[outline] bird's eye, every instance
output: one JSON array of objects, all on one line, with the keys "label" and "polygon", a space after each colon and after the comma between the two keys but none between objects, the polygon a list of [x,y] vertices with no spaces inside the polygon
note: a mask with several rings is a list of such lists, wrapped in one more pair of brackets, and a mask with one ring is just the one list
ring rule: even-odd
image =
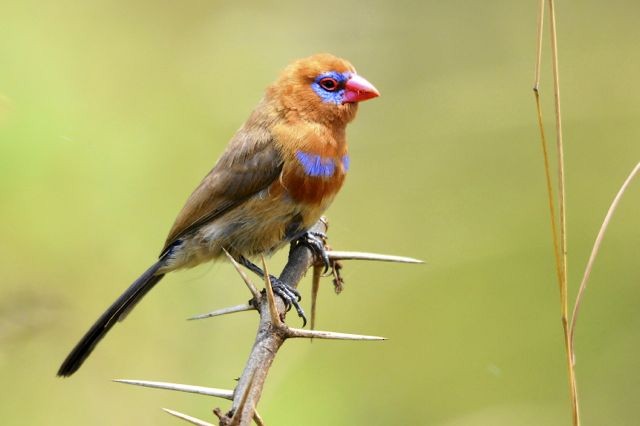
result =
[{"label": "bird's eye", "polygon": [[325,90],[331,92],[335,91],[338,87],[338,82],[335,78],[331,77],[324,77],[326,78],[322,78],[319,82],[319,85]]}]

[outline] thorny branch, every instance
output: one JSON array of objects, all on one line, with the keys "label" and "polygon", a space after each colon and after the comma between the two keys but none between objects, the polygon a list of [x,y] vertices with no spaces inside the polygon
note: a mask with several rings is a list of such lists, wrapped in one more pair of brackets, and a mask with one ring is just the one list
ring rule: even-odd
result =
[{"label": "thorny branch", "polygon": [[[217,310],[211,313],[197,316],[189,319],[199,319],[254,309],[258,311],[260,318],[255,340],[252,349],[236,387],[233,391],[195,386],[169,383],[129,380],[117,380],[122,383],[209,395],[232,400],[232,407],[224,414],[218,407],[213,411],[219,418],[219,426],[235,426],[248,425],[253,421],[259,425],[264,424],[256,410],[270,368],[282,344],[289,338],[308,338],[350,340],[385,340],[381,337],[291,328],[283,322],[287,311],[283,302],[279,297],[274,297],[269,279],[265,279],[265,290],[259,294],[238,264],[232,261],[253,296],[251,303]],[[310,249],[301,243],[291,247],[287,264],[278,278],[290,286],[297,287],[309,268],[314,267],[314,258]],[[423,263],[411,258],[355,252],[328,252],[332,263],[343,259],[373,260],[406,263]],[[169,413],[192,424],[208,425],[208,422],[171,410],[164,409]],[[322,219],[311,229],[325,234],[327,230],[326,221]],[[314,288],[320,275],[314,272]],[[315,290],[312,302],[315,312]]]}]

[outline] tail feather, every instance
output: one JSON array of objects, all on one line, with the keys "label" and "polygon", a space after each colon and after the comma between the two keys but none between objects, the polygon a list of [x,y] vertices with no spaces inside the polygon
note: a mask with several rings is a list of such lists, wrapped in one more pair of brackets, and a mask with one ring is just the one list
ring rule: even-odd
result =
[{"label": "tail feather", "polygon": [[157,274],[158,270],[164,265],[164,256],[148,269],[128,288],[124,292],[100,317],[76,345],[64,361],[58,371],[57,376],[68,377],[77,371],[99,342],[104,337],[117,321],[122,320],[131,309],[163,278],[164,274]]}]

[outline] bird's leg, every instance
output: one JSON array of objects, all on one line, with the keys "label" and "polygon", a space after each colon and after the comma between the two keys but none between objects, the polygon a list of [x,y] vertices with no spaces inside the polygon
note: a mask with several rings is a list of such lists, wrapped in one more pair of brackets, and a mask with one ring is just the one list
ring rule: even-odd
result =
[{"label": "bird's leg", "polygon": [[[270,280],[273,292],[282,298],[288,311],[292,305],[296,310],[298,315],[303,321],[303,327],[306,325],[307,321],[304,311],[298,302],[301,300],[301,296],[296,289],[273,275],[269,275]],[[262,278],[264,278],[265,274],[263,270],[245,257],[240,255],[237,260],[239,264],[244,266],[251,271]]]},{"label": "bird's leg", "polygon": [[326,244],[327,235],[323,233],[315,231],[308,231],[295,241],[295,244],[301,244],[307,246],[312,251],[317,262],[321,262],[324,267],[323,275],[332,267],[327,251]]}]

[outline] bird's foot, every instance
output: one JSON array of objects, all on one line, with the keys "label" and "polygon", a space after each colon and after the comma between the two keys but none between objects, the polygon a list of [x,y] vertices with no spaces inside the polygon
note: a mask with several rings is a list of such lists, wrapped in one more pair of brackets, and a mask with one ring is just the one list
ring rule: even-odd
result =
[{"label": "bird's foot", "polygon": [[303,327],[306,325],[307,321],[304,311],[299,303],[301,296],[297,289],[289,285],[275,276],[270,275],[270,282],[274,293],[280,297],[284,301],[287,311],[293,306],[295,308],[298,315],[303,321]]},{"label": "bird's foot", "polygon": [[[285,304],[287,311],[293,306],[295,308],[298,315],[303,321],[303,327],[306,325],[307,321],[305,314],[299,303],[301,296],[297,289],[289,285],[273,275],[269,275],[270,282],[274,293],[280,297],[281,297]],[[261,277],[265,277],[265,272],[252,262],[243,256],[238,256],[237,262],[246,267],[253,272]]]},{"label": "bird's foot", "polygon": [[324,266],[323,274],[326,274],[332,266],[331,261],[328,255],[326,243],[327,237],[325,233],[313,231],[306,231],[295,243],[305,245],[310,249],[314,255],[316,262]]}]

